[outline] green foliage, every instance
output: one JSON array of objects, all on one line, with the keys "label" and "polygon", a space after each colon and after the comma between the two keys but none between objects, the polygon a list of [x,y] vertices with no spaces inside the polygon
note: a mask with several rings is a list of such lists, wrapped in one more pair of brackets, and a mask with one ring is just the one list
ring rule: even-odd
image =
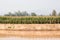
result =
[{"label": "green foliage", "polygon": [[60,12],[59,11],[58,16],[60,16]]},{"label": "green foliage", "polygon": [[59,23],[60,25],[60,17],[33,17],[35,16],[29,17],[30,16],[26,17],[0,17],[0,23],[3,24],[1,23],[6,24],[55,24]]},{"label": "green foliage", "polygon": [[35,13],[31,13],[31,16],[36,16],[36,14]]},{"label": "green foliage", "polygon": [[52,16],[56,16],[56,14],[57,14],[55,10],[53,10],[52,15]]},{"label": "green foliage", "polygon": [[6,16],[29,16],[31,15],[26,12],[27,11],[22,12],[18,11],[13,13],[9,12],[10,13],[3,15]]}]

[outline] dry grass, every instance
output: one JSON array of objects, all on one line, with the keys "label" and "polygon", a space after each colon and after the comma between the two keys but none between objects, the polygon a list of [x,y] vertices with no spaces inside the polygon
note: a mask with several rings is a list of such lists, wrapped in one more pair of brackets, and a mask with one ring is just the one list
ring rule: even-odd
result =
[{"label": "dry grass", "polygon": [[60,17],[60,16],[0,16],[1,17],[13,18],[19,18],[23,17],[21,18],[30,17],[35,17],[33,18],[42,17],[54,17],[55,18]]}]

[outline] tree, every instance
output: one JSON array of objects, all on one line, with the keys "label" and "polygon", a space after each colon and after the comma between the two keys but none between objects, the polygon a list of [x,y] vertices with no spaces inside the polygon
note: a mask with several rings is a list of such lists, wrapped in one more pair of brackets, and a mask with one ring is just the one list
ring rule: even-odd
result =
[{"label": "tree", "polygon": [[19,16],[29,16],[29,15],[26,11],[22,12],[19,11],[14,13],[16,14],[14,15]]},{"label": "tree", "polygon": [[58,16],[60,16],[60,12],[59,11]]},{"label": "tree", "polygon": [[7,15],[6,13],[5,16],[12,16],[12,13],[10,11]]},{"label": "tree", "polygon": [[22,11],[22,16],[29,16],[29,15],[25,10],[23,13]]},{"label": "tree", "polygon": [[32,12],[31,15],[32,16],[37,16],[36,13]]},{"label": "tree", "polygon": [[52,16],[50,13],[49,16]]},{"label": "tree", "polygon": [[54,10],[53,9],[52,16],[56,16],[56,11]]},{"label": "tree", "polygon": [[14,13],[16,17],[17,16],[22,16],[22,13],[19,11]]}]

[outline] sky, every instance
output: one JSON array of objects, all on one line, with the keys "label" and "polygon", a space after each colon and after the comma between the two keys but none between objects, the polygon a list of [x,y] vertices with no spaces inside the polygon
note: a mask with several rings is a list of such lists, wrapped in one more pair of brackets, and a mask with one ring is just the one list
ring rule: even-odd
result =
[{"label": "sky", "polygon": [[56,10],[58,14],[60,11],[60,0],[0,0],[0,15],[7,14],[9,12],[13,12],[11,13],[18,11],[19,9],[22,13],[22,11],[27,11],[28,13],[35,12],[36,14],[47,15],[51,13],[52,13],[53,10]]}]

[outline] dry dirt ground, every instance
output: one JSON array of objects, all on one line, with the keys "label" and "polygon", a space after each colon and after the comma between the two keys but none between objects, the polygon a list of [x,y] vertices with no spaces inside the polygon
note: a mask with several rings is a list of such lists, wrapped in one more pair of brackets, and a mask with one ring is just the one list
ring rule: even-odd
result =
[{"label": "dry dirt ground", "polygon": [[60,37],[60,24],[0,24],[0,37],[9,37],[13,36],[16,37],[14,36],[19,37]]},{"label": "dry dirt ground", "polygon": [[0,30],[0,37],[13,37],[11,36],[18,37],[60,37],[60,31],[6,31]]}]

